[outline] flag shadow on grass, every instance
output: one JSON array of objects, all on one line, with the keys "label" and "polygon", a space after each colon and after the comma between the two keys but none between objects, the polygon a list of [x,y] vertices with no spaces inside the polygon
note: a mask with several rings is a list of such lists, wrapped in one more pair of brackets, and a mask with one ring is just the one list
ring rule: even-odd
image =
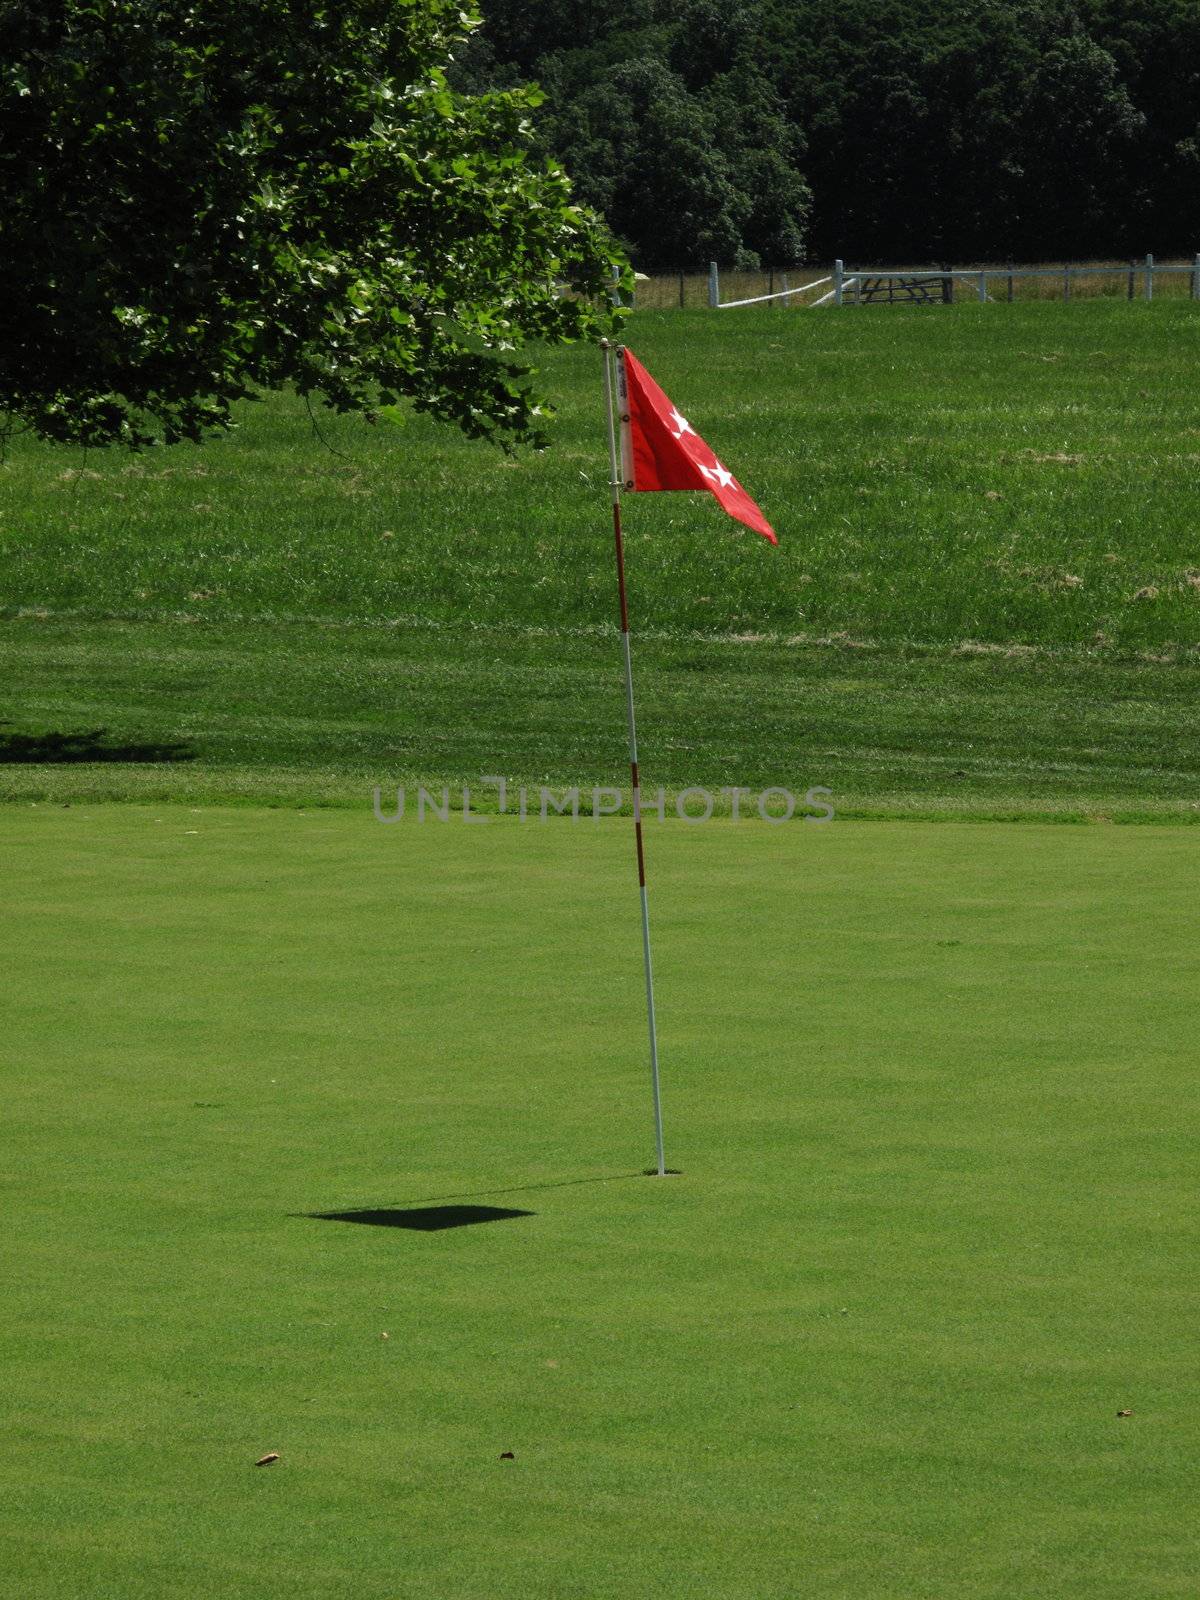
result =
[{"label": "flag shadow on grass", "polygon": [[156,763],[194,760],[195,752],[188,742],[118,742],[112,739],[104,728],[86,731],[33,734],[0,732],[0,764],[143,763]]},{"label": "flag shadow on grass", "polygon": [[303,1214],[313,1219],[422,1231],[436,1231],[535,1215],[531,1211],[480,1205],[436,1205],[403,1209],[397,1208],[363,1208],[340,1212]]}]

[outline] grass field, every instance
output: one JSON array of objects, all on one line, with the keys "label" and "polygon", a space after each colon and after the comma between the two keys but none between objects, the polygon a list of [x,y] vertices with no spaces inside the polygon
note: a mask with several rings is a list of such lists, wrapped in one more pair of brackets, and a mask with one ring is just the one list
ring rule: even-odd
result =
[{"label": "grass field", "polygon": [[682,1175],[655,1180],[629,822],[375,823],[371,788],[476,784],[483,773],[560,787],[621,783],[626,759],[595,353],[555,354],[544,379],[561,412],[554,451],[515,462],[415,421],[402,431],[319,418],[326,444],[286,396],[246,408],[239,431],[202,449],[102,460],[16,442],[0,470],[0,802],[6,1125],[0,1591],[3,1600],[618,1600],[1032,1600],[1158,1600],[1197,1593],[1191,1485],[1197,1447],[1195,1129],[1200,860],[1190,822],[1200,818],[1200,397],[1195,384],[1200,308],[1174,303],[635,316],[629,341],[777,523],[777,552],[696,497],[642,496],[627,503],[643,780],[650,789],[828,785],[839,819],[828,827],[647,824],[669,1156]]},{"label": "grass field", "polygon": [[[770,312],[636,316],[630,340],[759,496],[783,535],[777,552],[725,518],[705,496],[641,496],[627,507],[646,772],[652,784],[818,781],[833,786],[847,815],[1189,818],[1200,793],[1196,705],[1200,607],[1198,307],[1158,302],[778,316]],[[3,470],[0,512],[0,646],[5,684],[0,791],[10,799],[130,798],[359,804],[372,782],[475,778],[482,767],[522,779],[611,783],[623,764],[597,359],[581,350],[548,358],[543,382],[561,410],[552,452],[512,461],[417,421],[402,429],[321,418],[327,449],[300,407],[278,398],[250,408],[232,438],[139,459],[84,457],[16,442]],[[52,761],[66,733],[81,759]]]},{"label": "grass field", "polygon": [[[646,633],[762,632],[895,643],[991,643],[1180,651],[1195,646],[1200,605],[1200,544],[1194,487],[1200,455],[1200,307],[1186,303],[869,310],[783,318],[768,312],[635,317],[629,340],[756,493],[782,534],[777,552],[728,520],[706,496],[649,495],[628,507],[637,626]],[[367,622],[414,618],[474,626],[611,629],[613,612],[599,357],[584,348],[547,357],[543,383],[561,411],[551,452],[510,461],[418,419],[403,428],[318,418],[337,456],[319,445],[303,408],[280,399],[244,410],[244,426],[228,439],[136,460],[15,446],[5,469],[0,601],[6,610],[121,618]]]},{"label": "grass field", "polygon": [[[481,774],[558,787],[624,784],[627,776],[620,661],[613,639],[480,630],[150,623],[120,625],[57,620],[8,624],[4,684],[21,720],[0,733],[0,796],[29,803],[115,799],[370,806],[373,787],[415,783],[473,785],[476,805],[490,804]],[[1200,817],[1199,657],[1171,663],[1124,657],[1099,662],[1077,654],[872,650],[662,638],[637,651],[640,736],[646,782],[677,792],[689,786],[829,786],[841,816],[1190,821]],[[62,729],[108,732],[64,742]]]},{"label": "grass field", "polygon": [[[920,826],[666,828],[655,833],[652,859],[671,1179],[640,1177],[652,1149],[626,825],[383,828],[356,814],[79,807],[9,813],[3,956],[15,1071],[6,1082],[3,1595],[40,1600],[244,1595],[452,1600],[634,1596],[1150,1600],[1196,1592],[1192,1475],[1200,1431],[1195,1349],[1194,1050],[1200,965],[1200,873],[1190,830]],[[500,1207],[528,1214],[432,1232],[322,1220],[312,1214],[433,1206]]]}]

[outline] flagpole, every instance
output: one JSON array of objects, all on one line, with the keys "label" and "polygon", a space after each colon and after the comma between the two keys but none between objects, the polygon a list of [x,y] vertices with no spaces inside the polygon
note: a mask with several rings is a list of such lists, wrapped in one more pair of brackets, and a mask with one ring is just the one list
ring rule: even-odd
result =
[{"label": "flagpole", "polygon": [[628,732],[640,901],[646,998],[657,1155],[657,1175],[666,1175],[648,908],[642,826],[629,624],[621,515],[621,485],[615,418],[613,361],[620,358],[620,349],[604,339],[601,344],[604,360],[606,407],[609,447],[613,525],[625,684]]}]

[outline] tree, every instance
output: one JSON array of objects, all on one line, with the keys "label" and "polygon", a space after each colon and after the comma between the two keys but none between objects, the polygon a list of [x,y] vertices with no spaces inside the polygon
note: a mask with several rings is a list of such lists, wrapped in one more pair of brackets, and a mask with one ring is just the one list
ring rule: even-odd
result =
[{"label": "tree", "polygon": [[812,0],[799,27],[794,9],[767,0],[766,37],[779,83],[786,86],[788,119],[807,130],[806,168],[814,191],[813,247],[819,256],[841,255],[863,261],[1004,260],[1106,254],[1125,249],[1132,224],[1130,190],[1145,119],[1127,91],[1113,50],[1092,38],[1078,0],[999,0],[992,6],[931,5],[925,0],[896,0],[885,9],[868,0]]},{"label": "tree", "polygon": [[[1120,221],[1113,218],[1114,202],[1129,183],[1131,153],[1146,124],[1121,83],[1113,57],[1079,29],[1054,42],[1041,56],[1024,110],[1027,202],[1037,222],[1037,236],[1050,257],[1103,254],[1129,242]],[[1118,207],[1118,217],[1128,213],[1129,205]]]},{"label": "tree", "polygon": [[[728,162],[713,141],[710,123],[701,105],[663,63],[652,61],[621,63],[594,90],[582,97],[578,110],[597,124],[607,119],[612,147],[613,194],[606,213],[623,240],[638,241],[636,261],[649,270],[675,270],[683,266],[697,268],[712,258],[731,262],[738,252],[749,205],[732,180]],[[607,117],[593,115],[600,97]]]},{"label": "tree", "polygon": [[1192,0],[1080,0],[1089,33],[1112,57],[1145,126],[1134,147],[1126,181],[1129,249],[1194,252],[1200,233],[1200,174],[1196,138],[1200,115],[1200,10]]},{"label": "tree", "polygon": [[771,82],[752,64],[742,63],[711,80],[700,94],[715,140],[726,157],[735,189],[743,196],[742,243],[734,264],[788,267],[803,259],[811,195],[800,170],[805,146],[798,129],[788,122],[780,99]]},{"label": "tree", "polygon": [[[551,88],[551,105],[539,128],[546,147],[565,159],[581,193],[620,229],[637,263],[648,268],[698,265],[713,254],[724,264],[787,264],[801,255],[895,263],[1101,256],[1146,250],[1193,253],[1200,235],[1200,7],[1195,0],[837,0],[494,0],[482,0],[485,23],[457,64],[458,82],[478,88],[539,81]],[[649,98],[638,82],[657,85]]]},{"label": "tree", "polygon": [[472,96],[449,89],[444,68],[478,17],[455,0],[39,0],[0,6],[0,414],[46,438],[96,445],[191,439],[228,424],[233,402],[288,383],[339,410],[374,414],[405,401],[478,437],[541,442],[539,404],[516,353],[530,342],[592,337],[612,325],[606,295],[618,257],[601,220],[574,201],[563,170],[534,151],[530,115],[542,97],[532,88]]},{"label": "tree", "polygon": [[455,82],[476,87],[537,80],[549,90],[550,106],[540,129],[547,146],[565,160],[586,200],[601,209],[641,267],[652,270],[702,269],[711,258],[729,266],[790,265],[803,256],[810,193],[796,165],[804,149],[797,130],[787,124],[778,90],[757,61],[758,0],[614,0],[608,5],[558,0],[484,0],[485,24],[455,69]]}]

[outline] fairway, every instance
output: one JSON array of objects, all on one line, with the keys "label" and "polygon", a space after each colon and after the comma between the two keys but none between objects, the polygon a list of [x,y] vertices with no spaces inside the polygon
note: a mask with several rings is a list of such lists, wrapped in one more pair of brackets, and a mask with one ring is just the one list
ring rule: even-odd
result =
[{"label": "fairway", "polygon": [[[309,1597],[313,1600],[607,1600],[625,1597],[1154,1600],[1195,1594],[1194,1467],[1200,1432],[1196,1363],[1195,1048],[1200,970],[1200,866],[1191,829],[904,824],[650,826],[650,856],[670,1180],[641,1177],[652,1151],[628,822],[379,827],[369,812],[76,806],[8,808],[0,818],[5,860],[5,1398],[0,1593],[17,1600]],[[432,1207],[499,1207],[524,1214],[436,1231],[320,1219],[316,1214]]]}]

